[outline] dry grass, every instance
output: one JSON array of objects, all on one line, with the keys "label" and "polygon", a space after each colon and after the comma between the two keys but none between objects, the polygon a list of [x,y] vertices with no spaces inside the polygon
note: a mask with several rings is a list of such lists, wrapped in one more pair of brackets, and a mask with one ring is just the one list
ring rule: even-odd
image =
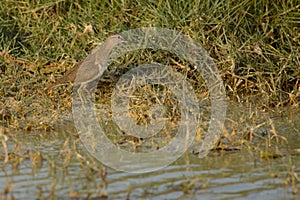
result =
[{"label": "dry grass", "polygon": [[[0,9],[0,87],[0,120],[3,126],[10,129],[33,130],[33,129],[50,130],[58,117],[71,112],[71,86],[64,86],[48,94],[43,91],[44,87],[51,83],[74,65],[79,60],[84,59],[93,48],[111,34],[139,27],[163,27],[177,30],[195,39],[202,44],[214,60],[222,76],[227,92],[228,98],[239,101],[255,102],[262,108],[280,107],[288,105],[299,106],[300,90],[300,75],[299,71],[300,63],[299,5],[292,1],[260,2],[254,1],[214,2],[209,0],[200,2],[192,1],[181,1],[174,3],[167,1],[103,1],[99,3],[95,1],[84,2],[80,1],[19,1],[5,0]],[[164,52],[153,52],[149,51],[124,61],[119,65],[127,63],[129,67],[150,61],[160,62],[170,65],[187,76],[199,95],[206,89],[201,80],[201,75],[190,69],[188,63]],[[104,95],[108,96],[110,90],[107,83],[98,94],[108,91]],[[121,74],[125,72],[124,68],[118,70]]]}]

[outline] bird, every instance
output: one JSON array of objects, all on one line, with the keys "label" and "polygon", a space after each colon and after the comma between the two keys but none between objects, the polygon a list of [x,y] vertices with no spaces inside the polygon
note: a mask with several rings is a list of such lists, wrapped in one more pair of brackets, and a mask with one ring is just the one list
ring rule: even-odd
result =
[{"label": "bird", "polygon": [[79,62],[70,70],[53,84],[47,87],[46,91],[52,90],[54,88],[58,86],[66,83],[71,82],[77,85],[78,83],[81,86],[86,85],[98,79],[102,74],[105,69],[104,67],[111,52],[114,47],[121,43],[125,42],[124,38],[121,35],[117,34],[109,37],[107,39],[103,44],[95,48],[87,57],[87,58]]}]

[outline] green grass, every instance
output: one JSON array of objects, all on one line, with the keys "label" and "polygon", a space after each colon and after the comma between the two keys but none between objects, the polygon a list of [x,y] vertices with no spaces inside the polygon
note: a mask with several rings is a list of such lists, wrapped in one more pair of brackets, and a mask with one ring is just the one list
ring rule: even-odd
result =
[{"label": "green grass", "polygon": [[22,1],[4,0],[0,9],[0,100],[0,119],[4,126],[28,130],[37,129],[48,129],[60,111],[70,110],[70,90],[66,91],[64,87],[49,95],[42,90],[46,85],[52,82],[79,60],[84,59],[93,48],[112,34],[140,27],[162,27],[177,30],[197,40],[209,53],[214,60],[222,76],[229,98],[239,100],[258,101],[258,105],[266,107],[274,106],[299,105],[300,95],[300,21],[300,2],[290,0],[270,1],[225,1],[217,2],[209,0],[199,1],[188,0],[170,1],[137,1],[115,0],[98,2],[94,0],[88,1],[48,1],[44,0]]}]

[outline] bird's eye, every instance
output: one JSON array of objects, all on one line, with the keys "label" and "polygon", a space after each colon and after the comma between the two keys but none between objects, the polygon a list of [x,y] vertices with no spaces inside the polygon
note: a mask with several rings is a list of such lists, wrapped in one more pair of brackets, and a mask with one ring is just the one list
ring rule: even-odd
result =
[{"label": "bird's eye", "polygon": [[120,35],[118,35],[118,39],[123,40],[125,39]]}]

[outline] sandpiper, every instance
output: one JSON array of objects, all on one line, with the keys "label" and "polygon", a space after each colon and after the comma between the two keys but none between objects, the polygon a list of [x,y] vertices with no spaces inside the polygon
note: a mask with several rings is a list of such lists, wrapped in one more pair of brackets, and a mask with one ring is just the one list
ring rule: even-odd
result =
[{"label": "sandpiper", "polygon": [[69,71],[62,77],[53,84],[46,88],[46,90],[50,90],[59,85],[69,82],[75,83],[75,85],[79,84],[80,86],[81,87],[90,83],[99,78],[105,69],[103,67],[107,61],[109,55],[113,48],[117,45],[125,41],[120,35],[112,35],[101,45],[94,49],[88,57],[82,61],[78,63]]}]

